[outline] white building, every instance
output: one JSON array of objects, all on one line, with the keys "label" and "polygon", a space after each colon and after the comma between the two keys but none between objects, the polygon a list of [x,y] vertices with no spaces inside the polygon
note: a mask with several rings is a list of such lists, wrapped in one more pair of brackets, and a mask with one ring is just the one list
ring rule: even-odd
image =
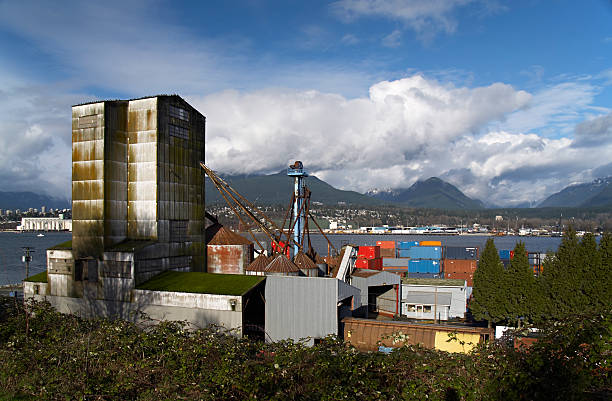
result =
[{"label": "white building", "polygon": [[18,230],[27,231],[72,231],[72,219],[64,219],[61,217],[24,217],[21,221],[21,225],[17,227]]},{"label": "white building", "polygon": [[409,318],[424,319],[434,319],[435,315],[439,320],[447,320],[453,318],[464,318],[466,311],[468,295],[467,286],[465,280],[437,279],[403,279],[402,289],[401,293],[402,301],[401,314]]}]

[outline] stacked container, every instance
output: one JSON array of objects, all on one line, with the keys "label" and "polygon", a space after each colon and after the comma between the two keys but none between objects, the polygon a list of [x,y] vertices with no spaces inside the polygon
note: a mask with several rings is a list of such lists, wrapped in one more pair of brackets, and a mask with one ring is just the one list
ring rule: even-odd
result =
[{"label": "stacked container", "polygon": [[355,263],[355,268],[366,269],[382,270],[382,261],[380,251],[381,248],[378,246],[360,246],[358,249],[357,259]]},{"label": "stacked container", "polygon": [[383,258],[395,258],[396,256],[395,241],[378,241],[377,240],[376,245],[380,247],[380,256]]},{"label": "stacked container", "polygon": [[514,256],[514,252],[510,250],[499,250],[499,257],[501,261],[505,268],[508,268],[510,261],[513,257]]},{"label": "stacked container", "polygon": [[459,279],[467,281],[467,286],[472,287],[473,285],[473,276],[477,266],[479,251],[477,247],[445,247],[445,258],[443,262],[444,277],[448,279]]},{"label": "stacked container", "polygon": [[[407,272],[414,275],[415,273],[436,275],[440,273],[441,269],[442,249],[440,241],[424,241],[420,242],[414,241],[398,242],[398,258],[394,259],[393,263],[397,266],[408,266]],[[391,261],[386,263],[389,265]]]}]

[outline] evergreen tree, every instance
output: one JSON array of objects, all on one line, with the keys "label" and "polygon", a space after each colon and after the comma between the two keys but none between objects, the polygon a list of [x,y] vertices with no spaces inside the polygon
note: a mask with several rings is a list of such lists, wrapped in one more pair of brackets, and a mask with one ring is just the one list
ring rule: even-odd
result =
[{"label": "evergreen tree", "polygon": [[507,317],[508,321],[517,323],[519,328],[523,320],[533,321],[533,319],[537,313],[537,282],[535,278],[533,270],[530,266],[524,242],[518,242],[514,249],[514,256],[507,271],[505,272],[504,289],[507,294]]},{"label": "evergreen tree", "polygon": [[599,268],[591,270],[589,275],[592,280],[592,293],[590,294],[594,308],[598,310],[604,310],[609,309],[612,304],[612,233],[605,233],[601,236],[598,249],[597,249],[599,256]]},{"label": "evergreen tree", "polygon": [[490,328],[492,322],[498,322],[504,320],[506,314],[505,295],[503,289],[504,273],[504,269],[495,246],[493,239],[489,238],[486,243],[473,278],[473,298],[470,304],[470,309],[475,319],[480,320],[487,320]]},{"label": "evergreen tree", "polygon": [[554,319],[559,319],[577,312],[584,306],[584,299],[581,287],[581,281],[583,274],[583,253],[575,231],[570,226],[563,236],[560,246],[554,257],[547,260],[545,264],[543,274],[547,295],[550,301],[547,308],[547,315]]}]

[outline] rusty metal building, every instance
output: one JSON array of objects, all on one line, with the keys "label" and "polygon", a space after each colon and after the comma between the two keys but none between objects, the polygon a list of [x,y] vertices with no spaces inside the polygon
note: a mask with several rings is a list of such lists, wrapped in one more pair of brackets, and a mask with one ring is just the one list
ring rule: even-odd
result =
[{"label": "rusty metal building", "polygon": [[242,236],[219,224],[213,224],[206,229],[207,252],[207,271],[210,273],[235,274],[245,274],[245,269],[253,262],[254,247],[253,243]]},{"label": "rusty metal building", "polygon": [[101,101],[72,106],[72,205],[73,213],[72,266],[59,272],[69,277],[56,281],[67,287],[50,292],[79,296],[86,295],[101,299],[121,299],[136,285],[163,271],[171,269],[198,271],[205,271],[204,214],[204,195],[203,173],[198,163],[204,159],[205,141],[205,117],[180,97],[163,95],[130,100]]}]

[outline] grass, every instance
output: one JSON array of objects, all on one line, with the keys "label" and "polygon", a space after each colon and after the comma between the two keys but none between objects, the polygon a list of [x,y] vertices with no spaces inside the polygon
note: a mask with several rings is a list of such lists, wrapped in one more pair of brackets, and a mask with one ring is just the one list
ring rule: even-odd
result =
[{"label": "grass", "polygon": [[223,295],[242,295],[265,278],[265,277],[245,275],[217,274],[194,272],[181,272],[167,271],[138,286],[137,289],[146,290],[178,292],[199,293]]},{"label": "grass", "polygon": [[69,240],[62,243],[56,245],[52,247],[48,248],[48,250],[71,250],[72,248],[72,240]]},{"label": "grass", "polygon": [[424,278],[420,279],[418,278],[402,277],[402,284],[426,285],[452,286],[462,286],[465,284],[464,280],[458,279],[428,279]]},{"label": "grass", "polygon": [[32,282],[47,283],[47,271],[44,271],[29,277],[25,279],[25,281]]}]

